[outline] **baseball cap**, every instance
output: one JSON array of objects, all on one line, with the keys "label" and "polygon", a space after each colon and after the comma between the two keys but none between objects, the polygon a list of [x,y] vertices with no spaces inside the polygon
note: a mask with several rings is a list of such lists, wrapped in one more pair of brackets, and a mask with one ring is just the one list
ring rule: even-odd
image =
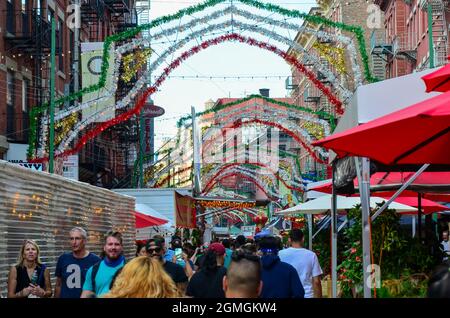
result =
[{"label": "baseball cap", "polygon": [[215,242],[217,243],[213,243],[209,246],[208,250],[215,252],[216,254],[220,256],[225,254],[225,247],[220,243]]}]

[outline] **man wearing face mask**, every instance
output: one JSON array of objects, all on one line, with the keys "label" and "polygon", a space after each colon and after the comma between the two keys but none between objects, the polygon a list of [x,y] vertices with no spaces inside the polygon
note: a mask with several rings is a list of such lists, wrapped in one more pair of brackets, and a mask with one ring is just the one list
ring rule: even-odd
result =
[{"label": "man wearing face mask", "polygon": [[167,261],[164,259],[165,251],[163,242],[159,239],[150,239],[147,244],[147,252],[149,256],[160,261],[163,267],[166,272],[172,279],[175,283],[180,293],[184,295],[187,287],[188,279],[183,268],[179,265],[170,261]]},{"label": "man wearing face mask", "polygon": [[125,259],[123,255],[122,236],[120,232],[114,232],[110,231],[106,235],[104,248],[105,258],[91,267],[86,274],[86,278],[81,296],[81,298],[88,298],[97,297],[102,295],[108,293],[119,270],[121,270],[125,263]]}]

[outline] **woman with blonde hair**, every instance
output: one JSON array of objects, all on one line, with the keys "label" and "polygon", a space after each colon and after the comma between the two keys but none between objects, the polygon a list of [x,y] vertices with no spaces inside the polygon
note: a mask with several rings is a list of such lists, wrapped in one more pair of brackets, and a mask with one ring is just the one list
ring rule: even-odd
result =
[{"label": "woman with blonde hair", "polygon": [[40,249],[36,242],[32,240],[25,240],[22,245],[20,251],[17,264],[11,267],[8,278],[8,298],[31,298],[52,297],[52,289],[49,270],[40,260]]},{"label": "woman with blonde hair", "polygon": [[157,261],[145,256],[139,256],[127,263],[115,280],[114,284],[109,293],[103,296],[106,298],[174,298],[182,296],[179,293],[175,284],[171,278],[164,270],[161,264]]}]

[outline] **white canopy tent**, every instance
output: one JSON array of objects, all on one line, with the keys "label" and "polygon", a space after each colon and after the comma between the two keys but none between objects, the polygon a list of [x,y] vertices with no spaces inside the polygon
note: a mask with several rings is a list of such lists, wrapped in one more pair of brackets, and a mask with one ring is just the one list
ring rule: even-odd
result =
[{"label": "white canopy tent", "polygon": [[165,237],[170,236],[175,232],[175,228],[172,223],[169,219],[146,204],[140,203],[135,203],[135,210],[143,214],[169,221],[167,223],[160,226],[153,226],[137,229],[136,230],[136,240],[145,240],[150,238],[154,235],[159,234]]},{"label": "white canopy tent", "polygon": [[[290,208],[283,210],[275,212],[275,214],[279,215],[302,214],[321,214],[325,213],[331,209],[332,199],[332,195],[328,194],[313,200],[302,203]],[[337,210],[345,210],[353,208],[356,205],[361,203],[360,197],[353,197],[337,196]],[[410,212],[417,211],[417,209],[413,207],[395,202],[392,202],[389,207],[396,210],[398,212]],[[370,197],[370,208],[377,208],[377,204],[381,204],[387,200],[383,198],[375,197]]]}]

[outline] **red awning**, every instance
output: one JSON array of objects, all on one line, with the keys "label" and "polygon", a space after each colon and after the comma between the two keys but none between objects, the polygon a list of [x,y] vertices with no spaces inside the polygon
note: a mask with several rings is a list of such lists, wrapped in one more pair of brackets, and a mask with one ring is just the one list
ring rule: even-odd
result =
[{"label": "red awning", "polygon": [[436,71],[428,74],[422,77],[422,79],[425,83],[426,87],[426,92],[430,92],[434,91],[439,92],[445,92],[450,91],[450,64],[447,64]]},{"label": "red awning", "polygon": [[354,156],[367,157],[387,165],[398,164],[450,164],[450,91],[437,96],[371,121],[367,123],[330,136],[321,140],[312,143],[316,146],[320,146],[335,151],[339,157]]},{"label": "red awning", "polygon": [[159,226],[167,223],[169,221],[143,214],[139,212],[135,211],[136,224],[136,228],[141,228],[153,226]]}]

